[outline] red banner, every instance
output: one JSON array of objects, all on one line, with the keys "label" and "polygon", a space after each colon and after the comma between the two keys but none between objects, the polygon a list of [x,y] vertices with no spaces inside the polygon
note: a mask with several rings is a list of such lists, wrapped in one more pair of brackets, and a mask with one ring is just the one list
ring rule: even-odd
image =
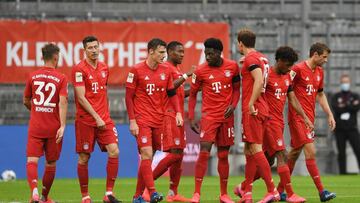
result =
[{"label": "red banner", "polygon": [[197,65],[205,61],[205,57],[203,53],[203,42],[206,38],[213,37],[221,39],[224,45],[224,57],[229,57],[229,28],[227,24],[223,23],[197,23],[193,22],[179,23],[115,22],[75,22],[53,21],[49,22],[31,21],[0,21],[0,83],[24,83],[28,74],[43,65],[41,54],[41,48],[48,42],[54,42],[59,46],[61,54],[59,64],[59,70],[69,76],[72,67],[78,63],[84,56],[82,44],[82,40],[85,36],[94,35],[100,40],[101,48],[100,60],[104,61],[110,67],[110,74],[109,83],[118,85],[124,83],[129,69],[135,64],[145,59],[147,55],[147,42],[154,37],[160,38],[168,42],[175,40],[182,42],[185,48],[185,58],[182,66],[185,70],[189,69],[192,65]]}]

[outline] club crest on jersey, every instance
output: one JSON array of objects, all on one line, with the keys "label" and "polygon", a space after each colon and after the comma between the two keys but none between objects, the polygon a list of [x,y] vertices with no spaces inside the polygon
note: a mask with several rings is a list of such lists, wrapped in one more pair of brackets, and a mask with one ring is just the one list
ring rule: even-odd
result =
[{"label": "club crest on jersey", "polygon": [[101,71],[101,75],[104,79],[106,76],[106,72],[105,71]]},{"label": "club crest on jersey", "polygon": [[146,136],[142,136],[141,138],[141,142],[144,144],[147,143],[147,137]]},{"label": "club crest on jersey", "polygon": [[180,145],[180,141],[179,138],[175,138],[174,141],[175,145],[178,145],[176,146]]},{"label": "club crest on jersey", "polygon": [[315,133],[316,132],[312,131],[308,133],[307,134],[308,139],[313,139],[315,134]]},{"label": "club crest on jersey", "polygon": [[291,81],[292,80],[295,78],[296,74],[296,72],[292,70],[291,70],[289,74],[290,74]]},{"label": "club crest on jersey", "polygon": [[205,133],[205,131],[201,131],[200,134],[200,138],[203,138]]},{"label": "club crest on jersey", "polygon": [[89,148],[89,143],[84,143],[83,145],[83,149],[86,150],[90,149]]},{"label": "club crest on jersey", "polygon": [[83,80],[82,76],[82,72],[76,72],[75,75],[75,81],[78,82],[82,82]]},{"label": "club crest on jersey", "polygon": [[283,144],[283,141],[280,139],[277,140],[277,145],[280,146],[284,145]]},{"label": "club crest on jersey", "polygon": [[129,83],[133,83],[134,75],[134,74],[129,72],[128,74],[127,81]]},{"label": "club crest on jersey", "polygon": [[285,81],[285,85],[288,86],[290,85],[289,80],[286,79]]},{"label": "club crest on jersey", "polygon": [[192,83],[195,84],[196,82],[196,76],[194,72],[192,75]]},{"label": "club crest on jersey", "polygon": [[225,77],[230,77],[231,75],[231,71],[227,70],[225,72]]},{"label": "club crest on jersey", "polygon": [[164,73],[162,73],[161,75],[160,73],[160,78],[161,80],[165,80],[166,78]]}]

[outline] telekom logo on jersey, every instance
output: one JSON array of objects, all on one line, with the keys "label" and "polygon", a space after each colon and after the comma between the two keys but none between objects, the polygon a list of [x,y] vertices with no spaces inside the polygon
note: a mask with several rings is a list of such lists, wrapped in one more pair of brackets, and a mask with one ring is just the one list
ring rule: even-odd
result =
[{"label": "telekom logo on jersey", "polygon": [[212,83],[212,88],[215,92],[216,93],[220,93],[221,86],[221,82],[216,82]]},{"label": "telekom logo on jersey", "polygon": [[314,88],[312,84],[308,84],[306,88],[307,95],[312,95],[313,92],[316,92],[316,89]]}]

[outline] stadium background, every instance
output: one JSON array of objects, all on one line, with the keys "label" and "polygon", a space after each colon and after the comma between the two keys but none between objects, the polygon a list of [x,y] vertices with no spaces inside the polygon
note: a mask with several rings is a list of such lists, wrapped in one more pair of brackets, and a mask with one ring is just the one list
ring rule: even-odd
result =
[{"label": "stadium background", "polygon": [[[22,104],[23,75],[32,68],[23,61],[35,60],[35,41],[62,41],[66,43],[71,42],[80,42],[85,35],[99,32],[96,27],[102,27],[104,33],[115,38],[106,40],[120,43],[119,39],[135,42],[145,42],[152,37],[167,35],[166,40],[178,40],[192,47],[185,53],[186,67],[201,62],[201,46],[195,46],[210,35],[222,37],[227,47],[223,54],[237,61],[241,57],[236,49],[236,33],[240,27],[249,27],[257,33],[256,48],[266,54],[273,64],[273,55],[277,47],[284,45],[292,46],[299,52],[302,60],[307,57],[311,42],[320,41],[327,43],[332,50],[329,62],[325,66],[326,92],[330,95],[338,90],[338,81],[341,73],[348,73],[352,76],[353,90],[360,91],[360,45],[360,2],[356,0],[262,0],[251,1],[241,0],[90,0],[0,0],[0,137],[0,170],[13,169],[21,179],[25,177],[25,150],[27,123],[30,115]],[[137,160],[135,143],[128,131],[128,121],[124,99],[124,88],[120,80],[113,83],[109,91],[109,103],[112,117],[117,124],[120,137],[120,161],[119,176],[124,177],[132,177],[136,176]],[[333,135],[329,132],[324,114],[318,110],[316,125],[318,161],[322,173],[332,174],[337,173],[337,161]],[[70,87],[68,122],[64,146],[56,177],[76,177],[76,156],[74,152],[74,136],[73,123],[75,112],[73,92]],[[240,129],[236,128],[236,145],[231,149],[231,175],[243,175],[244,165],[244,158],[241,153],[243,146],[240,141]],[[197,154],[196,135],[187,130],[191,137],[186,150],[189,162],[185,167],[191,173],[193,166],[191,162]],[[95,152],[90,163],[94,166],[104,166],[106,155]],[[358,172],[356,161],[349,148],[348,153],[348,172]],[[132,26],[139,25],[144,31],[127,34],[118,26]],[[104,167],[92,167],[90,177],[105,177]],[[7,57],[9,49],[15,51],[21,61],[21,65],[16,65],[14,56],[8,64]],[[216,175],[216,156],[212,156],[209,166],[208,175]],[[121,66],[112,68],[120,78],[125,78],[127,69]],[[307,175],[305,164],[298,164],[294,173],[302,175]],[[184,30],[178,26],[188,28],[189,38],[181,37]],[[58,32],[63,35],[54,38],[50,37],[52,32]],[[28,53],[24,52],[25,42],[29,42]],[[238,111],[236,122],[239,127],[240,115]],[[200,116],[200,101],[198,101],[197,110]],[[105,41],[104,37],[99,36],[100,41]],[[286,129],[286,138],[290,135]],[[138,60],[145,56],[140,54]],[[64,67],[59,70],[67,72]],[[199,27],[201,24],[208,29]],[[55,25],[60,22],[60,28]],[[118,38],[122,34],[124,38]],[[121,63],[115,60],[115,64]]]}]

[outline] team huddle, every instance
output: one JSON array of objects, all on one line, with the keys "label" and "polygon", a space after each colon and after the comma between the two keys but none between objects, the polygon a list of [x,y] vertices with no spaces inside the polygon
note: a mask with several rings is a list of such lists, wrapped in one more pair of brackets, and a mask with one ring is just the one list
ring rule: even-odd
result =
[{"label": "team huddle", "polygon": [[[268,190],[260,203],[283,201],[294,203],[305,202],[305,198],[298,195],[292,190],[291,175],[300,153],[304,150],[306,166],[319,193],[320,201],[324,202],[336,198],[335,194],[324,189],[315,159],[314,130],[316,100],[327,115],[330,129],[334,131],[335,123],[324,90],[324,76],[322,66],[326,62],[331,50],[323,43],[314,43],[310,49],[309,58],[297,64],[298,55],[291,47],[283,46],[277,49],[275,55],[275,64],[271,67],[266,56],[255,49],[256,34],[248,29],[241,29],[238,34],[238,48],[243,57],[237,62],[222,57],[223,45],[219,39],[209,38],[204,41],[204,51],[206,62],[185,73],[179,68],[184,56],[184,47],[178,40],[167,43],[160,39],[154,38],[148,42],[148,55],[146,59],[132,67],[126,79],[126,94],[125,99],[130,124],[129,128],[137,143],[140,160],[135,194],[132,199],[133,203],[155,203],[163,200],[164,196],[156,191],[154,181],[169,170],[170,179],[169,192],[165,200],[169,202],[186,202],[199,203],[201,199],[201,186],[206,173],[211,149],[214,143],[217,148],[218,164],[217,168],[220,180],[220,192],[219,201],[223,203],[234,203],[228,193],[229,162],[228,157],[230,148],[234,143],[234,127],[234,113],[241,96],[242,140],[245,144],[244,153],[246,158],[245,173],[245,180],[234,188],[234,193],[240,198],[239,203],[253,203],[252,190],[253,182],[262,177]],[[56,45],[49,43],[42,48],[44,67],[32,73],[27,80],[24,95],[24,104],[31,112],[28,135],[26,168],[32,203],[54,203],[48,196],[56,173],[56,161],[59,159],[66,122],[68,92],[66,76],[56,71],[59,58],[59,49]],[[83,203],[92,203],[88,188],[88,163],[96,142],[102,151],[108,153],[106,186],[103,203],[121,203],[112,192],[118,172],[119,155],[117,131],[109,113],[107,90],[109,70],[106,64],[98,60],[100,51],[98,38],[92,36],[84,37],[83,44],[86,57],[72,69],[71,82],[74,87],[76,109],[75,130],[78,159],[77,172]],[[192,198],[186,198],[177,192],[182,171],[183,152],[186,145],[186,138],[184,130],[184,99],[189,97],[188,117],[192,130],[200,135],[200,150],[195,169],[195,187]],[[287,97],[289,105],[288,121],[291,137],[291,151],[287,153],[283,135],[285,122],[283,116]],[[44,154],[46,159],[45,170],[42,180],[43,189],[40,196],[37,184],[38,177],[37,170],[38,159]],[[168,153],[154,169],[151,168],[153,155],[157,149]],[[200,122],[195,119],[195,111],[197,94],[202,91],[202,110]],[[272,180],[271,167],[276,157],[277,169],[280,179],[277,188]],[[184,89],[184,83],[190,78],[190,89]]]}]

